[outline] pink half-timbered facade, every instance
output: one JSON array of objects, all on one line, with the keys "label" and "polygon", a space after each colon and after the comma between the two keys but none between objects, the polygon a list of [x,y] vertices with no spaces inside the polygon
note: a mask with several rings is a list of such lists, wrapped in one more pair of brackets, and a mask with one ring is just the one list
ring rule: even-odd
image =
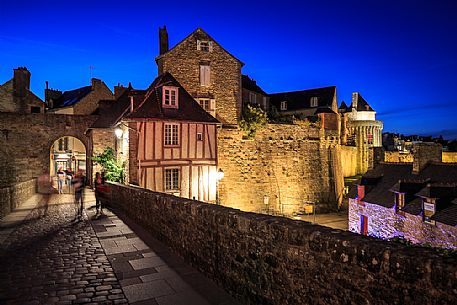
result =
[{"label": "pink half-timbered facade", "polygon": [[137,151],[136,156],[129,156],[137,158],[138,170],[138,182],[140,186],[154,191],[170,193],[179,196],[210,202],[216,202],[217,143],[217,127],[220,123],[202,108],[168,72],[156,78],[148,90],[144,99],[133,112],[124,117],[124,121],[128,123],[130,127],[136,130],[137,136]]}]

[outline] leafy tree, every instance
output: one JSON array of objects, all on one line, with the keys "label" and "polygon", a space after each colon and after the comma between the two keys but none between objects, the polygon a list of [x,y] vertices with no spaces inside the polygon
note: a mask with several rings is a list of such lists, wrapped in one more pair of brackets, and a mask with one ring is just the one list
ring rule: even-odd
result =
[{"label": "leafy tree", "polygon": [[244,107],[242,114],[242,118],[239,122],[239,126],[246,134],[247,138],[253,138],[255,135],[257,130],[266,125],[268,121],[268,118],[265,112],[259,107],[252,106],[248,104]]},{"label": "leafy tree", "polygon": [[91,157],[91,159],[102,166],[105,173],[106,180],[114,182],[118,182],[123,183],[124,181],[124,164],[120,165],[117,161],[112,148],[109,147],[104,150],[104,152]]}]

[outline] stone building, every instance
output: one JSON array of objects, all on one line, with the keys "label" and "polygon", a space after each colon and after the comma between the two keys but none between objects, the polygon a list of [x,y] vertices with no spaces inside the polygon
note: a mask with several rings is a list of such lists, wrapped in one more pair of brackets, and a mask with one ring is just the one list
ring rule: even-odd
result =
[{"label": "stone building", "polygon": [[197,29],[172,48],[168,49],[168,35],[166,27],[159,29],[159,38],[160,54],[156,57],[156,61],[159,75],[165,72],[171,73],[176,79],[204,109],[214,116],[222,123],[228,125],[236,125],[240,116],[241,110],[241,70],[243,63],[238,59],[228,52],[201,28]]},{"label": "stone building", "polygon": [[0,112],[25,113],[44,113],[45,107],[45,103],[30,90],[30,83],[31,73],[24,67],[19,67],[14,70],[13,78],[9,80],[0,86]]},{"label": "stone building", "polygon": [[111,91],[104,82],[92,77],[90,86],[86,86],[72,90],[62,92],[58,90],[48,88],[48,84],[46,81],[45,100],[48,107],[47,112],[57,114],[86,115],[95,114],[98,107],[98,102],[101,100],[113,100],[113,95]]},{"label": "stone building", "polygon": [[269,103],[270,98],[268,94],[260,87],[254,79],[252,79],[247,75],[242,75],[242,101],[243,105],[248,104],[258,106],[267,113],[270,108],[270,101]]},{"label": "stone building", "polygon": [[369,150],[373,147],[382,147],[382,133],[383,125],[382,121],[376,120],[376,112],[358,92],[354,92],[352,95],[352,100],[350,108],[343,101],[339,108],[339,111],[341,115],[341,143],[344,145],[356,147],[356,174],[364,174],[369,168]]},{"label": "stone building", "polygon": [[441,145],[433,143],[419,143],[414,146],[415,155],[413,163],[381,163],[366,173],[350,198],[349,205],[349,230],[358,233],[386,239],[397,237],[404,238],[414,243],[429,244],[435,247],[457,248],[457,163],[441,163]]}]

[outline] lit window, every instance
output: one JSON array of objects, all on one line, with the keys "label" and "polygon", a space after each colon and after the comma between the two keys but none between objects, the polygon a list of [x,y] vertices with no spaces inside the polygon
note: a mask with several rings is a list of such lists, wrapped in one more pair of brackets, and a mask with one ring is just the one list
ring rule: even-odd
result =
[{"label": "lit window", "polygon": [[197,50],[205,52],[211,52],[212,50],[212,43],[211,41],[197,40]]},{"label": "lit window", "polygon": [[208,65],[202,65],[204,64],[200,65],[200,82],[201,86],[209,86],[210,84],[210,66]]},{"label": "lit window", "polygon": [[367,143],[369,144],[373,144],[373,134],[369,133],[367,135]]},{"label": "lit window", "polygon": [[165,169],[165,190],[168,191],[174,191],[179,190],[179,169],[175,168],[171,168],[173,169]]},{"label": "lit window", "polygon": [[404,207],[405,203],[405,195],[404,193],[400,193],[396,192],[395,194],[396,212],[398,213],[402,211],[400,210]]},{"label": "lit window", "polygon": [[280,105],[280,110],[287,110],[287,101],[282,101]]},{"label": "lit window", "polygon": [[165,136],[164,134],[165,141],[165,145],[179,145],[178,137],[179,135],[179,128],[178,130],[179,125],[177,124],[165,124]]},{"label": "lit window", "polygon": [[252,104],[257,104],[256,100],[256,96],[257,97],[255,93],[251,92],[249,92],[249,102]]},{"label": "lit window", "polygon": [[312,97],[310,101],[310,107],[317,107],[318,105],[318,97]]},{"label": "lit window", "polygon": [[198,132],[197,135],[197,141],[203,141],[203,134],[200,132]]},{"label": "lit window", "polygon": [[178,92],[179,92],[177,87],[173,87],[165,86],[163,88],[163,107],[168,108],[178,108]]},{"label": "lit window", "polygon": [[435,200],[431,198],[426,198],[424,199],[423,200],[423,221],[426,223],[433,224],[434,226],[435,222],[435,221],[431,219],[433,215],[434,215],[436,211],[436,207]]}]

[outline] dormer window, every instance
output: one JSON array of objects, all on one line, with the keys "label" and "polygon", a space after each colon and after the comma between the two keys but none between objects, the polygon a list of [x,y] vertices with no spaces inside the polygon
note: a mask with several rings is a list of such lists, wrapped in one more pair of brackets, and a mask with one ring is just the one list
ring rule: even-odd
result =
[{"label": "dormer window", "polygon": [[285,111],[283,110],[287,110],[287,101],[281,101],[280,108],[280,110]]},{"label": "dormer window", "polygon": [[212,41],[202,40],[197,40],[197,50],[205,52],[211,52],[212,50]]},{"label": "dormer window", "polygon": [[317,107],[318,105],[318,97],[311,97],[310,102],[310,107]]},{"label": "dormer window", "polygon": [[431,219],[434,214],[435,214],[436,210],[436,200],[433,198],[423,198],[423,221],[426,223],[433,224],[434,226],[435,222],[435,221]]},{"label": "dormer window", "polygon": [[179,91],[177,87],[165,86],[164,85],[163,89],[162,106],[165,108],[178,108],[178,95]]}]

